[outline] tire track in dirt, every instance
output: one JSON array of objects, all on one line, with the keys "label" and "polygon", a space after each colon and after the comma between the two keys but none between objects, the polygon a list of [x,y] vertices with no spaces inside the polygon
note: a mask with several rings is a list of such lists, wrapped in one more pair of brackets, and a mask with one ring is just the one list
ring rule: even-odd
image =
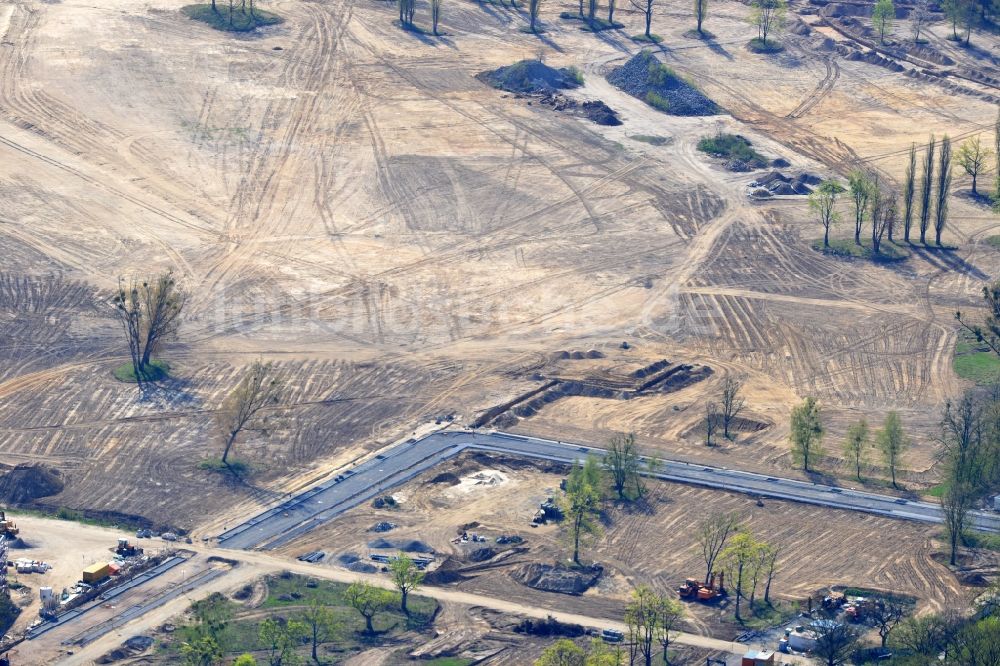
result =
[{"label": "tire track in dirt", "polygon": [[789,119],[795,119],[800,118],[810,111],[824,99],[832,90],[840,76],[840,69],[833,56],[828,56],[823,58],[826,68],[826,73],[824,78],[820,82],[812,93],[808,96],[794,109],[785,116]]}]

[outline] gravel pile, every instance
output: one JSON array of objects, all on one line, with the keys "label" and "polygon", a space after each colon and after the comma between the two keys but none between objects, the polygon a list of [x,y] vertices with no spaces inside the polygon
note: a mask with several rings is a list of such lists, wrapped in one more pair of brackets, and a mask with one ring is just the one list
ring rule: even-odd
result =
[{"label": "gravel pile", "polygon": [[509,66],[503,66],[495,70],[481,73],[478,78],[491,86],[510,92],[526,94],[550,94],[560,89],[569,89],[579,87],[579,83],[574,73],[568,69],[555,69],[537,60],[521,60]]},{"label": "gravel pile", "polygon": [[666,112],[672,115],[693,116],[714,115],[720,113],[720,108],[701,92],[662,65],[650,51],[642,51],[623,65],[612,70],[606,78],[609,82],[632,96],[648,102],[652,93],[667,103]]}]

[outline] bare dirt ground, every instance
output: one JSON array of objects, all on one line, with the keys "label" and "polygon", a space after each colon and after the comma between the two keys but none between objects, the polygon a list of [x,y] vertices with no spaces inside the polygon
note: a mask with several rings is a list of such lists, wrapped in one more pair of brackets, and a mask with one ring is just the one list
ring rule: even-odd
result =
[{"label": "bare dirt ground", "polygon": [[[608,357],[594,372],[667,360],[713,367],[713,378],[685,388],[626,401],[568,396],[516,424],[527,431],[601,443],[613,431],[635,429],[645,447],[661,455],[710,456],[741,466],[789,471],[785,426],[789,406],[806,394],[821,399],[834,444],[850,419],[899,409],[916,442],[907,463],[918,483],[932,464],[934,426],[943,402],[963,388],[951,370],[955,306],[972,302],[981,282],[996,274],[1000,256],[979,241],[997,227],[997,218],[959,196],[952,201],[951,253],[919,251],[904,266],[886,267],[820,256],[808,246],[820,234],[801,199],[752,204],[744,195],[748,174],[730,174],[695,150],[698,138],[724,129],[744,133],[766,154],[825,177],[865,162],[899,180],[906,148],[931,132],[963,137],[992,125],[994,103],[840,53],[848,40],[811,7],[795,6],[811,33],[795,19],[783,53],[764,57],[746,51],[748,7],[734,2],[713,7],[710,42],[688,39],[689,8],[669,2],[653,18],[663,60],[692,79],[731,114],[705,118],[668,117],[611,87],[600,75],[638,50],[639,15],[619,9],[627,30],[592,35],[557,17],[570,4],[545,6],[543,37],[523,34],[524,11],[465,0],[447,5],[440,40],[397,29],[391,5],[351,0],[270,3],[287,22],[252,37],[231,37],[185,19],[176,0],[144,3],[18,0],[0,9],[0,241],[5,252],[0,285],[0,451],[8,462],[44,462],[63,471],[66,488],[39,503],[131,515],[190,530],[215,512],[253,506],[342,463],[448,413],[465,424],[481,411],[541,385],[556,350],[600,350]],[[109,374],[126,356],[105,302],[119,275],[172,268],[193,296],[178,341],[163,351],[176,377],[146,403]],[[197,465],[219,453],[210,418],[244,364],[260,356],[280,362],[289,390],[262,432],[252,432],[237,454],[260,469],[249,487],[222,481]],[[601,98],[622,115],[622,127],[598,127],[483,87],[475,73],[540,53],[552,64],[580,66],[587,84],[574,95]],[[751,416],[770,427],[720,451],[705,454],[693,432],[703,402],[728,372],[747,375]],[[992,63],[997,38],[976,33],[977,51],[960,50],[944,40],[946,25],[931,25],[931,44],[969,70]],[[662,147],[636,141],[637,134],[669,137]]]},{"label": "bare dirt ground", "polygon": [[[704,567],[693,530],[707,511],[737,511],[749,529],[781,550],[773,591],[778,599],[805,604],[807,598],[837,585],[880,589],[915,596],[920,610],[961,607],[979,593],[976,588],[962,586],[948,568],[931,557],[942,550],[935,527],[779,501],[766,501],[762,508],[746,496],[659,482],[650,485],[650,500],[645,508],[614,507],[605,514],[603,536],[584,550],[585,560],[601,562],[607,569],[599,584],[581,596],[539,591],[516,582],[511,573],[531,562],[555,563],[569,557],[564,534],[554,523],[533,529],[528,525],[540,502],[557,493],[562,475],[483,455],[464,455],[437,473],[425,475],[398,491],[399,506],[393,509],[355,508],[342,520],[319,529],[283,551],[288,556],[319,549],[330,554],[318,567],[344,569],[340,556],[353,553],[365,561],[371,552],[381,552],[369,545],[379,538],[402,544],[416,539],[435,549],[432,578],[452,589],[553,609],[613,619],[620,619],[629,590],[642,582],[663,590],[675,589],[687,577],[704,576]],[[689,603],[685,631],[726,638],[739,632],[731,622],[731,609]],[[452,485],[458,479],[472,477],[486,470],[502,471],[505,481],[474,486]],[[486,543],[456,543],[452,540],[465,529],[487,537]],[[525,543],[511,546],[497,545],[496,536],[513,534],[524,537]],[[369,528],[385,520],[398,526],[386,533],[373,533]],[[492,558],[475,552],[492,548]]]}]

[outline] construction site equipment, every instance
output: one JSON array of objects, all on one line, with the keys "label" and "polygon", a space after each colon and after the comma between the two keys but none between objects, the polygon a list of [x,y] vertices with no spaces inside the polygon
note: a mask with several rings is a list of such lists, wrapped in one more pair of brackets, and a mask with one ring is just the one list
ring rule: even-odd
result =
[{"label": "construction site equipment", "polygon": [[297,557],[298,560],[309,563],[317,563],[323,560],[326,555],[324,551],[311,551],[301,555]]},{"label": "construction site equipment", "polygon": [[18,558],[13,564],[15,569],[19,574],[34,573],[46,573],[52,566],[45,562],[32,560],[27,558]]},{"label": "construction site equipment", "polygon": [[[697,599],[701,601],[711,601],[721,596],[724,574],[720,573],[717,575],[713,572],[709,584],[698,588]],[[718,579],[718,587],[715,586]]]},{"label": "construction site equipment", "polygon": [[12,539],[16,537],[19,533],[19,529],[13,520],[7,519],[5,512],[6,511],[0,510],[0,534],[5,535]]},{"label": "construction site equipment", "polygon": [[625,635],[622,631],[614,629],[606,629],[608,628],[602,630],[601,635],[602,640],[609,643],[618,643],[623,642]]},{"label": "construction site equipment", "polygon": [[39,588],[40,599],[43,610],[55,610],[59,604],[59,597],[54,594],[52,587],[44,586]]},{"label": "construction site equipment", "polygon": [[829,610],[834,610],[838,609],[845,604],[846,600],[845,596],[841,593],[835,592],[829,595],[824,597],[822,601],[822,608]]},{"label": "construction site equipment", "polygon": [[106,562],[102,562],[93,564],[85,568],[82,573],[82,581],[89,584],[95,583],[104,579],[110,576],[110,565]]},{"label": "construction site equipment", "polygon": [[698,590],[700,587],[700,582],[697,580],[692,578],[688,578],[683,585],[678,588],[678,594],[681,599],[693,599],[697,597]]},{"label": "construction site equipment", "polygon": [[123,557],[134,557],[143,554],[143,549],[129,543],[127,538],[118,538],[118,544],[115,550],[116,555]]}]

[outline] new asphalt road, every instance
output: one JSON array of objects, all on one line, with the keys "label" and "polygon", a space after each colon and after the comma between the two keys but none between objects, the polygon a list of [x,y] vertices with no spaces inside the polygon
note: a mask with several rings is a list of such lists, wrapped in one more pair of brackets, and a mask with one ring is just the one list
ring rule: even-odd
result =
[{"label": "new asphalt road", "polygon": [[[589,454],[604,455],[602,449],[575,444],[502,433],[446,431],[403,443],[345,471],[336,477],[301,493],[239,525],[223,532],[218,538],[219,545],[235,549],[275,549],[335,518],[349,509],[386,492],[465,450],[485,450],[514,456],[569,463],[584,458]],[[941,507],[935,504],[796,480],[686,462],[662,460],[650,474],[661,479],[748,494],[930,523],[943,523]],[[1000,533],[1000,513],[972,512],[967,523],[972,527],[985,532]]]}]

